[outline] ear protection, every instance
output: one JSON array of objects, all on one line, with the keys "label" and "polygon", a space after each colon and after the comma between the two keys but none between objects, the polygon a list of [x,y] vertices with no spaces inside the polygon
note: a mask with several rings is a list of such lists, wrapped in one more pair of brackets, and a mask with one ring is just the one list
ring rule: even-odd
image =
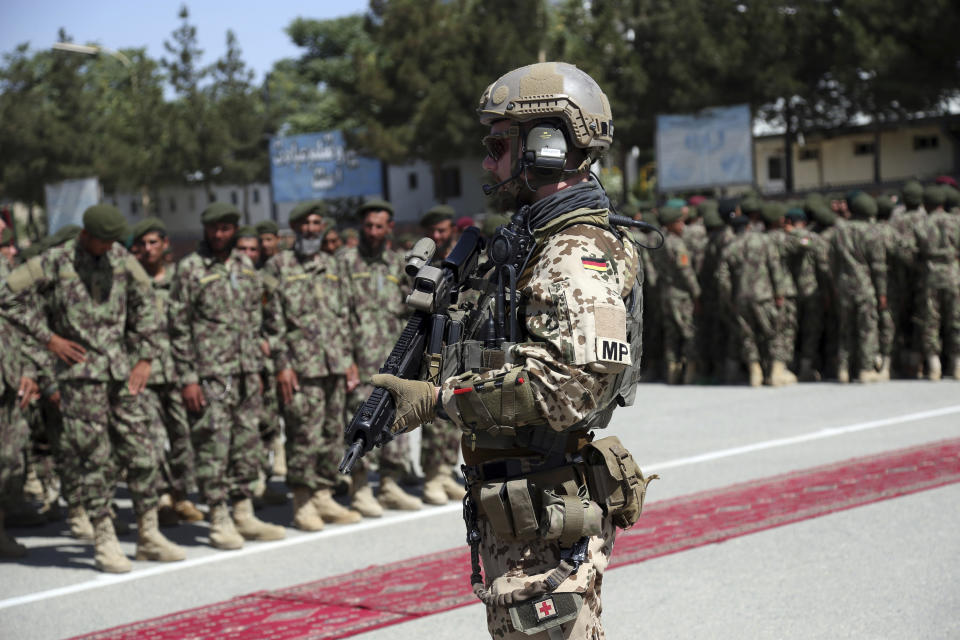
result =
[{"label": "ear protection", "polygon": [[539,124],[528,130],[523,148],[523,163],[528,170],[532,171],[533,175],[548,182],[557,182],[561,177],[565,165],[567,153],[567,145],[562,129],[548,124]]}]

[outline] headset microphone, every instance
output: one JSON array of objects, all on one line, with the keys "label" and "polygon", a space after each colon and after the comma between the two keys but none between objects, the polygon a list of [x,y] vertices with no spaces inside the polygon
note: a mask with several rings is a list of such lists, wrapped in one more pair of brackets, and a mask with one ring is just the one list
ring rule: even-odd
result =
[{"label": "headset microphone", "polygon": [[518,171],[517,171],[507,179],[503,181],[493,185],[486,184],[482,185],[482,189],[485,195],[489,196],[489,195],[502,186],[507,184],[519,178],[523,169],[518,167]]}]

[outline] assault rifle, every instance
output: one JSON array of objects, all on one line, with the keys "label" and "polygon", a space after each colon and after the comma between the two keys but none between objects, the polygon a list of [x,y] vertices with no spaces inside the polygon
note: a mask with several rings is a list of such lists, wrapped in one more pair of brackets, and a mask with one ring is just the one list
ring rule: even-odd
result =
[{"label": "assault rifle", "polygon": [[[408,379],[428,380],[439,386],[443,381],[442,355],[445,345],[458,343],[464,334],[464,321],[451,318],[449,311],[457,302],[461,291],[470,287],[471,278],[477,274],[479,260],[484,251],[485,241],[477,228],[471,227],[465,230],[449,256],[437,267],[430,265],[437,247],[430,238],[422,238],[406,256],[405,272],[414,278],[413,289],[405,301],[414,311],[380,372]],[[375,387],[371,394],[357,411],[344,432],[347,449],[339,467],[340,473],[349,474],[357,460],[376,446],[383,446],[394,438],[390,430],[395,418],[396,406],[392,395],[383,387]]]}]

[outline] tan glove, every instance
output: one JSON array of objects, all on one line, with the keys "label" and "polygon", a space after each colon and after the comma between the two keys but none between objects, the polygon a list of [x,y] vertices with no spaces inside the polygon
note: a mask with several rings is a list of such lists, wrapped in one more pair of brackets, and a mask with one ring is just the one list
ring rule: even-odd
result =
[{"label": "tan glove", "polygon": [[375,386],[386,388],[391,393],[396,404],[396,416],[392,429],[393,434],[402,433],[434,420],[436,413],[436,391],[434,385],[429,382],[403,379],[389,374],[376,374],[370,379]]}]

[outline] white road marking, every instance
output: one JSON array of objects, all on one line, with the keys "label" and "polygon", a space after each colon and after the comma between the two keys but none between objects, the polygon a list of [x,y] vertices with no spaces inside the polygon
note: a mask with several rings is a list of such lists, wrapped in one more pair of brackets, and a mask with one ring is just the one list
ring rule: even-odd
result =
[{"label": "white road marking", "polygon": [[[297,535],[280,541],[267,543],[249,544],[237,551],[217,552],[175,563],[157,565],[125,574],[98,574],[96,578],[75,584],[11,598],[0,601],[0,610],[94,589],[110,586],[203,565],[227,561],[240,557],[358,532],[443,514],[458,512],[462,508],[459,502],[422,511],[405,513],[377,520],[366,520],[355,525],[335,527],[324,531]],[[757,442],[749,445],[724,449],[693,456],[657,463],[641,465],[645,471],[657,471],[702,463],[768,449],[787,446],[851,433],[945,416],[960,413],[960,404],[942,408],[843,426],[828,428],[792,437]]]}]

